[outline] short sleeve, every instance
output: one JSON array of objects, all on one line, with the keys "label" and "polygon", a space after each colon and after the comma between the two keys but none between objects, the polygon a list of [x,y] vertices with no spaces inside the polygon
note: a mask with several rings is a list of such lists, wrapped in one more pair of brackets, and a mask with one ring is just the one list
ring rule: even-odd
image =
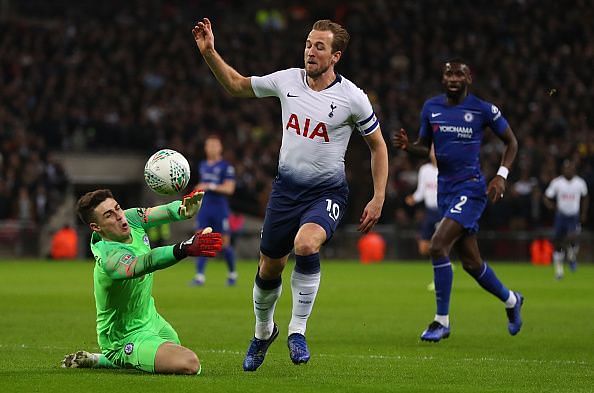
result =
[{"label": "short sleeve", "polygon": [[485,117],[485,121],[487,126],[497,134],[501,136],[509,126],[508,122],[503,116],[500,110],[496,105],[485,102],[483,104],[483,113]]},{"label": "short sleeve", "polygon": [[432,140],[433,134],[431,127],[430,121],[429,121],[427,105],[425,102],[421,111],[420,116],[420,121],[419,136],[420,138]]},{"label": "short sleeve", "polygon": [[355,88],[351,103],[352,109],[352,115],[358,131],[363,137],[371,134],[377,130],[380,126],[379,121],[376,116],[372,106],[368,97],[361,89]]},{"label": "short sleeve", "polygon": [[556,188],[556,184],[557,184],[556,180],[553,180],[549,185],[546,190],[545,192],[545,196],[550,199],[556,198],[555,197],[557,193]]},{"label": "short sleeve", "polygon": [[282,70],[263,76],[252,76],[250,79],[253,91],[256,97],[267,97],[274,96],[278,97],[279,95],[281,81],[288,76],[288,74],[292,70]]},{"label": "short sleeve", "polygon": [[223,176],[223,181],[228,180],[235,180],[235,170],[233,166],[231,164],[227,163]]},{"label": "short sleeve", "polygon": [[588,188],[586,183],[583,179],[579,179],[581,180],[581,196],[584,197],[588,195]]}]

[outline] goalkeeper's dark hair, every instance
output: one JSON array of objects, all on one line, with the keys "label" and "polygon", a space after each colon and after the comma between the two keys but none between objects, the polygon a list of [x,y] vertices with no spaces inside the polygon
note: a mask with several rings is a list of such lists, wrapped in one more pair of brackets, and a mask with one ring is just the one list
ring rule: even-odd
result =
[{"label": "goalkeeper's dark hair", "polygon": [[77,214],[81,220],[83,222],[88,225],[95,220],[94,213],[94,209],[105,200],[109,198],[114,198],[111,190],[107,189],[100,189],[87,193],[78,199],[76,207]]},{"label": "goalkeeper's dark hair", "polygon": [[324,20],[319,20],[314,23],[312,30],[323,31],[329,31],[333,33],[332,50],[332,54],[340,50],[343,54],[346,49],[348,45],[350,39],[350,35],[344,27],[337,23],[327,19],[322,19]]}]

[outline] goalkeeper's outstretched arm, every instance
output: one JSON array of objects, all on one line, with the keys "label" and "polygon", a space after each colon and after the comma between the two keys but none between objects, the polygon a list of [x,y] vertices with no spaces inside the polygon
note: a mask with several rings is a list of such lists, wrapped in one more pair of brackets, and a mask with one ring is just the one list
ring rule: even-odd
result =
[{"label": "goalkeeper's outstretched arm", "polygon": [[105,260],[100,263],[103,267],[105,272],[113,279],[129,279],[139,277],[145,274],[166,268],[175,264],[187,256],[199,256],[214,257],[222,248],[222,238],[220,233],[210,233],[210,227],[197,233],[187,240],[178,244],[168,246],[158,247],[143,255],[137,256],[125,249],[120,249],[108,254]]},{"label": "goalkeeper's outstretched arm", "polygon": [[152,227],[172,222],[184,220],[191,218],[199,211],[204,193],[202,190],[196,190],[184,196],[182,200],[174,201],[170,203],[149,208],[138,208],[137,213],[140,218],[142,227],[146,229]]}]

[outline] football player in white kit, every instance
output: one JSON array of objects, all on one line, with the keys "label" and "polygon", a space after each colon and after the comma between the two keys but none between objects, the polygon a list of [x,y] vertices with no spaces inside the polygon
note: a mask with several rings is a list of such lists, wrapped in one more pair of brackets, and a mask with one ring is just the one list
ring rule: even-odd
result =
[{"label": "football player in white kit", "polygon": [[202,56],[221,85],[233,96],[246,97],[277,97],[281,104],[283,134],[277,173],[267,207],[261,238],[259,267],[253,290],[253,303],[256,322],[254,335],[243,362],[244,371],[255,371],[263,362],[269,346],[280,332],[273,318],[274,310],[281,291],[281,275],[289,254],[294,248],[296,264],[291,277],[291,287],[293,299],[292,317],[288,329],[288,344],[290,357],[294,364],[306,363],[311,356],[305,339],[306,323],[311,313],[320,282],[320,263],[319,250],[331,237],[344,213],[348,195],[348,189],[344,168],[344,158],[350,136],[355,129],[363,136],[371,152],[371,171],[373,179],[374,193],[361,215],[359,231],[366,233],[374,226],[380,217],[384,201],[388,172],[388,153],[378,122],[367,95],[353,83],[335,72],[334,68],[340,59],[349,41],[349,34],[341,25],[327,20],[316,21],[306,40],[304,51],[304,68],[287,69],[260,77],[244,77],[224,61],[214,48],[214,37],[210,21],[206,17],[193,28],[194,38]]},{"label": "football player in white kit", "polygon": [[437,202],[437,194],[438,172],[437,164],[433,147],[430,149],[430,162],[425,163],[419,168],[418,175],[417,187],[413,194],[406,196],[405,203],[410,206],[413,206],[420,202],[424,202],[425,208],[425,216],[421,226],[418,241],[418,250],[420,255],[425,256],[429,256],[429,251],[430,241],[437,225],[441,219]]},{"label": "football player in white kit", "polygon": [[564,259],[568,260],[571,271],[575,271],[577,264],[577,255],[579,248],[577,240],[581,230],[581,223],[586,220],[589,200],[586,182],[576,174],[575,164],[567,159],[563,164],[562,175],[552,180],[547,188],[543,199],[546,206],[551,209],[556,209],[555,221],[554,244],[553,262],[555,270],[555,277],[560,280],[564,275]]}]

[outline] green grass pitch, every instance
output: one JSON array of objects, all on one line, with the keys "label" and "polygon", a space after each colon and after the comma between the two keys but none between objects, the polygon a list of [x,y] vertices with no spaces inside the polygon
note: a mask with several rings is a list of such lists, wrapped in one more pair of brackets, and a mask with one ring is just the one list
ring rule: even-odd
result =
[{"label": "green grass pitch", "polygon": [[286,344],[286,332],[290,314],[291,297],[289,280],[291,265],[284,272],[284,292],[277,307],[276,318],[281,330],[280,338],[271,346],[264,365],[255,373],[244,373],[241,368],[243,356],[253,333],[252,288],[256,265],[254,260],[239,263],[240,280],[236,288],[225,287],[225,266],[221,261],[212,261],[207,268],[207,286],[193,289],[186,285],[193,273],[193,263],[189,261],[156,273],[154,291],[157,309],[176,329],[183,344],[197,353],[203,365],[203,374],[195,377],[150,375],[128,370],[98,370],[60,369],[59,364],[64,354],[80,349],[97,351],[92,284],[92,262],[3,261],[0,265],[0,392],[9,392],[240,392],[594,392],[594,265],[582,264],[577,272],[558,282],[554,280],[552,269],[520,264],[493,263],[493,267],[503,282],[525,295],[524,327],[517,337],[508,336],[503,304],[484,291],[460,268],[455,269],[451,313],[452,336],[437,344],[420,342],[419,335],[434,315],[434,294],[425,289],[432,275],[429,262],[389,263],[366,265],[350,262],[323,261],[322,282],[314,310],[308,326],[308,337],[312,358],[308,365],[294,366],[290,361]]}]

